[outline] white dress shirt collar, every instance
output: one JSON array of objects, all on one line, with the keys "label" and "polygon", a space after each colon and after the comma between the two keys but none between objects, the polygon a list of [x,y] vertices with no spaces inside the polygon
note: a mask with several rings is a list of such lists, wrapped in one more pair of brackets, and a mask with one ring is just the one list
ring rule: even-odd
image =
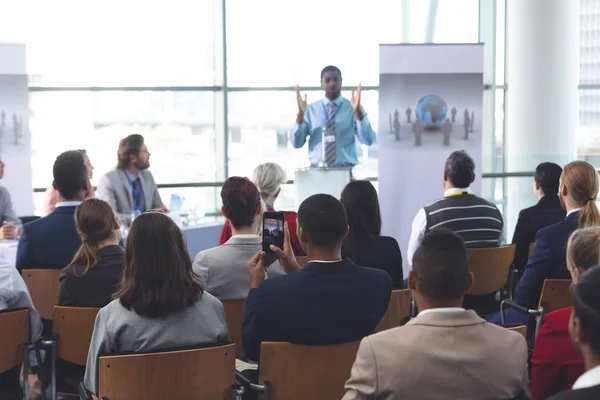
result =
[{"label": "white dress shirt collar", "polygon": [[337,108],[338,107],[340,106],[343,99],[342,95],[340,94],[336,99],[332,100],[325,96],[323,99],[323,103],[325,106],[329,106],[330,103],[333,102]]},{"label": "white dress shirt collar", "polygon": [[566,215],[567,217],[572,214],[581,210],[583,208],[577,208],[570,210]]},{"label": "white dress shirt collar", "polygon": [[572,388],[573,390],[586,388],[598,385],[600,385],[600,365],[589,370],[579,377],[575,382]]},{"label": "white dress shirt collar", "polygon": [[64,207],[75,207],[81,204],[83,202],[81,201],[65,201],[63,202],[58,202],[55,207],[55,208]]},{"label": "white dress shirt collar", "polygon": [[465,187],[467,188],[452,188],[445,190],[444,195],[445,197],[453,194],[465,192],[472,193],[472,191],[470,187]]},{"label": "white dress shirt collar", "polygon": [[341,259],[339,260],[330,261],[316,260],[312,260],[309,262],[314,263],[337,263],[342,261]]},{"label": "white dress shirt collar", "polygon": [[418,316],[424,315],[430,313],[438,312],[439,313],[450,313],[461,312],[465,311],[465,309],[461,307],[445,307],[443,308],[437,308],[427,309],[420,312],[419,312]]}]

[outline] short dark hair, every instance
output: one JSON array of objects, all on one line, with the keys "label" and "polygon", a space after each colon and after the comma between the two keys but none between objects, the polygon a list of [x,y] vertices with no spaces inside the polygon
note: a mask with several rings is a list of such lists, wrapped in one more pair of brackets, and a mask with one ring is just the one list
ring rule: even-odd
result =
[{"label": "short dark hair", "polygon": [[377,192],[371,182],[363,180],[357,180],[346,185],[342,192],[340,200],[345,209],[350,229],[349,233],[343,243],[344,253],[348,254],[352,254],[354,249],[359,248],[370,235],[379,236],[381,231],[381,221],[380,210]]},{"label": "short dark hair", "polygon": [[462,238],[455,233],[446,228],[434,228],[425,235],[419,247],[413,257],[413,265],[412,269],[417,279],[420,292],[429,299],[436,300],[456,300],[462,297],[467,289],[469,272],[467,250]]},{"label": "short dark hair", "polygon": [[121,277],[120,290],[114,295],[126,309],[135,311],[138,315],[151,318],[161,318],[175,313],[195,303],[203,294],[201,279],[192,269],[192,262],[188,252],[183,234],[171,218],[158,211],[148,211],[135,218],[130,228],[125,248],[125,267]]},{"label": "short dark hair", "polygon": [[322,80],[325,73],[328,72],[337,72],[341,79],[342,75],[340,69],[335,66],[331,65],[329,65],[322,69],[321,74],[321,80]]},{"label": "short dark hair", "polygon": [[597,290],[600,286],[600,266],[597,265],[583,272],[578,282],[574,287],[573,294],[573,308],[574,316],[580,319],[582,329],[590,346],[595,353],[600,354],[600,292]]},{"label": "short dark hair", "polygon": [[261,202],[260,194],[255,184],[247,178],[235,176],[227,179],[224,183],[221,192],[221,197],[226,218],[229,219],[233,227],[238,228],[252,225],[257,211],[257,207]]},{"label": "short dark hair", "polygon": [[340,247],[347,231],[348,223],[346,213],[342,204],[335,197],[325,194],[317,194],[309,197],[301,203],[298,212],[298,224],[306,233],[308,237],[307,240],[312,244],[321,248],[331,249],[336,247]]},{"label": "short dark hair", "polygon": [[563,170],[560,166],[554,163],[550,162],[545,162],[540,164],[536,168],[534,179],[540,186],[544,194],[545,195],[554,194],[558,194],[559,182]]},{"label": "short dark hair", "polygon": [[73,199],[78,192],[84,189],[84,183],[88,178],[88,172],[84,162],[83,155],[79,151],[73,150],[61,153],[56,159],[53,168],[54,185],[62,197],[66,199]]},{"label": "short dark hair", "polygon": [[473,181],[474,177],[475,163],[465,150],[461,150],[452,152],[445,162],[445,171],[449,180],[455,188],[467,188]]},{"label": "short dark hair", "polygon": [[144,143],[144,137],[139,134],[132,134],[121,140],[119,144],[118,155],[118,161],[117,168],[124,169],[128,168],[131,162],[131,156],[135,156],[139,155],[141,148]]}]

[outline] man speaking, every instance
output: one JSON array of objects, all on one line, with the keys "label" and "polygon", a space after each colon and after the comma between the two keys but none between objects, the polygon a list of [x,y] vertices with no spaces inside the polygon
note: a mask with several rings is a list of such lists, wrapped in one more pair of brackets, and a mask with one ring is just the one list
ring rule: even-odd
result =
[{"label": "man speaking", "polygon": [[325,91],[324,98],[308,105],[306,95],[302,99],[299,86],[296,87],[298,110],[296,123],[290,131],[290,141],[295,148],[301,148],[309,135],[308,152],[311,166],[342,167],[351,167],[358,164],[358,159],[356,153],[355,134],[363,145],[372,145],[375,141],[375,133],[370,124],[366,113],[360,104],[362,87],[359,83],[357,89],[352,91],[352,97],[350,101],[341,96],[342,79],[340,70],[334,66],[327,66],[321,72],[321,86]]}]

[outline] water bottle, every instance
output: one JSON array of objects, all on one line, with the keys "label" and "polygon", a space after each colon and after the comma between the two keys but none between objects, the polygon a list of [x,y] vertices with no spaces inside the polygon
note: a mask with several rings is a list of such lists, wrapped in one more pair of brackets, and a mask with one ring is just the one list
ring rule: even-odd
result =
[{"label": "water bottle", "polygon": [[180,195],[176,194],[172,194],[171,196],[170,205],[170,209],[171,213],[181,213],[183,205],[183,201]]},{"label": "water bottle", "polygon": [[137,206],[136,205],[131,213],[130,218],[130,224],[133,223],[134,219],[139,215],[141,214],[140,210],[141,209]]}]

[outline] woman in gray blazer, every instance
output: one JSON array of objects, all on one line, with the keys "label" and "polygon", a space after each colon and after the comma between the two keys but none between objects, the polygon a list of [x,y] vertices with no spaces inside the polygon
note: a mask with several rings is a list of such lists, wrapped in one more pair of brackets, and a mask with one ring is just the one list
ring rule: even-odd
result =
[{"label": "woman in gray blazer", "polygon": [[156,211],[151,211],[142,214],[136,218],[131,226],[126,245],[125,266],[119,290],[115,295],[115,299],[100,311],[96,319],[89,351],[84,381],[86,388],[97,395],[97,363],[99,355],[114,352],[146,352],[227,341],[228,335],[223,307],[220,301],[203,290],[199,277],[192,271],[192,263],[184,241],[182,232],[168,216]]}]

